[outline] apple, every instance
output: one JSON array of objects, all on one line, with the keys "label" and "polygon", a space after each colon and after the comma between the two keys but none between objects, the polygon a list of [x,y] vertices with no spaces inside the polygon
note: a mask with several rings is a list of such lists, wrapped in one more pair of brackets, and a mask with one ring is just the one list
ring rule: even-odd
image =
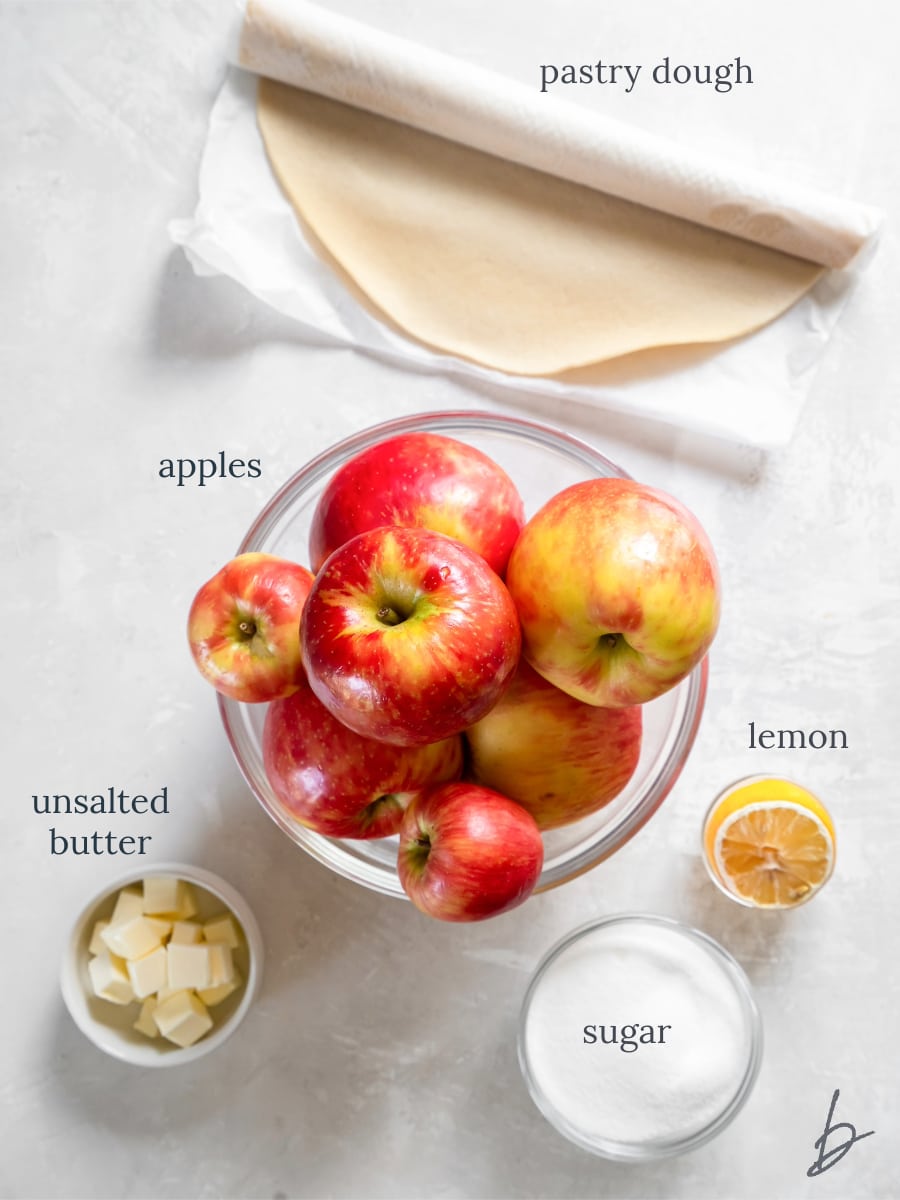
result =
[{"label": "apple", "polygon": [[231,560],[199,589],[191,605],[188,620],[188,639],[193,658],[202,675],[221,693],[237,701],[262,703],[288,695],[300,686],[302,671],[299,631],[301,615],[314,578],[309,569],[282,558],[262,553],[245,553]]},{"label": "apple", "polygon": [[462,739],[458,736],[425,746],[401,747],[365,739],[340,723],[320,704],[305,679],[295,693],[271,704],[266,715],[262,740],[263,760],[268,781],[284,807],[302,824],[327,836],[346,838],[374,838],[397,834],[406,806],[425,788],[460,777],[463,759]]},{"label": "apple", "polygon": [[504,583],[478,554],[449,537],[421,528],[384,527],[360,534],[332,554],[318,573],[305,607],[301,631],[302,656],[312,690],[333,715],[360,735],[400,745],[421,745],[455,735],[482,717],[500,697],[515,671],[521,645],[518,615]]},{"label": "apple", "polygon": [[714,552],[700,522],[677,500],[663,492],[628,479],[600,478],[574,484],[552,497],[527,523],[511,554],[506,579],[521,619],[524,656],[542,676],[574,697],[594,705],[614,707],[647,702],[673,687],[701,661],[715,636],[719,617],[719,576]]},{"label": "apple", "polygon": [[544,680],[523,659],[508,690],[491,711],[464,734],[469,750],[470,773],[477,782],[499,791],[528,810],[542,831],[572,823],[604,807],[625,788],[641,757],[642,713],[640,706],[610,709],[585,704]]},{"label": "apple", "polygon": [[357,534],[385,525],[424,527],[454,538],[478,552],[501,575],[524,520],[523,503],[514,484],[500,466],[479,450],[447,436],[424,432],[410,432],[386,439],[359,453],[336,472],[324,490],[313,515],[310,536],[310,560],[317,572],[329,555]]},{"label": "apple", "polygon": [[404,814],[399,833],[398,872],[401,884],[414,905],[429,916],[456,922],[479,920],[506,912],[527,900],[539,878],[543,863],[543,842],[535,820],[524,808],[494,790],[469,782],[455,782],[425,791],[411,803]]}]

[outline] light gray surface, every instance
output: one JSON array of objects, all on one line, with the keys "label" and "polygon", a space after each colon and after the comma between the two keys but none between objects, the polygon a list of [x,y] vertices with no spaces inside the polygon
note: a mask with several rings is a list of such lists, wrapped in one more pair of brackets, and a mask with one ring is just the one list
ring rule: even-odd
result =
[{"label": "light gray surface", "polygon": [[[14,1197],[282,1196],[888,1198],[900,1192],[892,1146],[900,1120],[897,1077],[897,735],[891,686],[898,672],[898,254],[892,225],[824,360],[797,437],[785,452],[767,455],[572,406],[519,407],[438,377],[416,377],[346,350],[314,345],[224,280],[197,280],[166,238],[165,221],[191,211],[206,117],[221,74],[227,4],[41,0],[0,4],[3,440],[5,622],[3,721],[11,770],[5,781],[2,1153],[0,1191]],[[192,593],[231,553],[259,507],[296,466],[337,439],[385,417],[450,407],[523,411],[585,436],[633,474],[679,494],[703,519],[722,559],[726,615],[713,655],[709,707],[695,751],[670,800],[643,833],[604,867],[498,921],[449,928],[329,875],[288,843],[250,797],[228,753],[210,692],[190,666],[182,629]],[[532,82],[542,61],[747,58],[759,72],[754,89],[724,97],[686,89],[636,109],[621,92],[573,96],[683,138],[894,210],[899,187],[892,75],[897,19],[880,3],[717,4],[704,0],[687,15],[658,0],[602,12],[584,0],[557,9],[511,0],[438,6],[344,0],[334,6]],[[530,969],[553,940],[591,915],[632,909],[676,915],[714,935],[746,965],[765,1019],[766,1055],[756,1091],[738,1122],[713,1144],[681,1159],[641,1168],[609,1165],[567,1145],[536,1113],[519,1078],[514,1045],[518,1007]],[[82,1037],[62,1007],[56,973],[68,927],[82,903],[121,867],[122,859],[49,858],[47,820],[31,812],[31,793],[97,791],[112,785],[132,792],[167,785],[174,809],[167,818],[100,820],[97,827],[153,834],[153,858],[193,861],[223,874],[249,898],[267,938],[267,974],[259,1004],[223,1050],[185,1070],[146,1074],[108,1060]],[[731,780],[757,770],[782,770],[818,790],[834,809],[840,840],[837,876],[814,904],[783,916],[742,911],[708,884],[696,853],[700,818],[711,796]],[[156,478],[160,458],[215,454],[262,458],[261,480],[181,489]],[[848,752],[762,755],[745,749],[749,720],[769,726],[846,728]],[[834,1087],[842,1089],[838,1117],[875,1132],[819,1180],[805,1177]],[[85,818],[60,818],[58,828],[87,833]]]}]

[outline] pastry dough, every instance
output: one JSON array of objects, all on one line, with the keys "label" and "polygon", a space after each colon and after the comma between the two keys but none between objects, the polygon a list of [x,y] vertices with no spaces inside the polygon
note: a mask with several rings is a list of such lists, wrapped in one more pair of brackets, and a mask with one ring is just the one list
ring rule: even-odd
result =
[{"label": "pastry dough", "polygon": [[510,162],[340,102],[267,79],[259,79],[258,119],[272,167],[299,217],[369,302],[408,333],[433,347],[507,372],[529,375],[555,374],[653,347],[717,342],[741,336],[769,322],[796,301],[824,271],[821,266]]}]

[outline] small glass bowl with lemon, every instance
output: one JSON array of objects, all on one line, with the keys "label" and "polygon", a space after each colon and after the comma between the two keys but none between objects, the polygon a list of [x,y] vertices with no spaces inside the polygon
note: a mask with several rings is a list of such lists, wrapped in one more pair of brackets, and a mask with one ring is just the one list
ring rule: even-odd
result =
[{"label": "small glass bowl with lemon", "polygon": [[742,779],[718,795],[708,810],[703,826],[702,843],[704,861],[713,883],[729,897],[744,906],[767,909],[789,909],[807,902],[825,885],[834,870],[836,838],[833,820],[823,803],[809,790],[784,778],[762,775]]}]

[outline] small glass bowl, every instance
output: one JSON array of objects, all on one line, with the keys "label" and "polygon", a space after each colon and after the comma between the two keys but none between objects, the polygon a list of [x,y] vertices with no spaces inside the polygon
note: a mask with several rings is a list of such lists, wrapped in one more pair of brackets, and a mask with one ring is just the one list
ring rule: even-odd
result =
[{"label": "small glass bowl", "polygon": [[800,897],[787,903],[766,905],[761,904],[733,889],[721,875],[714,858],[713,848],[710,842],[710,827],[720,808],[737,792],[757,783],[770,785],[766,799],[774,801],[797,799],[791,793],[800,793],[815,804],[825,807],[816,795],[801,785],[780,775],[760,774],[742,778],[731,784],[718,794],[707,809],[701,829],[701,856],[709,878],[720,892],[730,900],[744,907],[770,912],[791,910],[806,904],[815,897],[830,880],[834,872],[836,857],[833,852],[828,871],[824,878]]},{"label": "small glass bowl", "polygon": [[[517,1046],[520,1067],[531,1098],[551,1126],[575,1144],[599,1156],[616,1161],[638,1163],[680,1155],[709,1142],[730,1124],[748,1099],[757,1078],[762,1058],[763,1043],[762,1022],[745,973],[733,956],[708,935],[672,919],[650,914],[629,913],[597,919],[575,930],[554,945],[538,965],[527,988],[520,1015]],[[535,1066],[537,1055],[529,1039],[529,1018],[538,988],[565,957],[587,952],[592,934],[598,941],[597,953],[603,958],[605,937],[647,931],[660,943],[665,942],[677,961],[679,951],[706,956],[714,969],[717,983],[739,1014],[744,1054],[732,1088],[719,1111],[691,1121],[686,1096],[681,1090],[682,1079],[676,1101],[687,1112],[682,1130],[650,1140],[624,1140],[602,1135],[586,1121],[583,1126],[563,1113],[548,1093]],[[617,1014],[599,1013],[592,993],[579,1008],[580,1020],[596,1021],[604,1015],[616,1020]],[[611,945],[605,949],[610,962],[601,967],[607,973],[621,966],[621,949]],[[640,1054],[652,1054],[658,1047],[640,1047],[637,1052],[624,1056],[630,1064]],[[554,1020],[561,1020],[562,1004],[553,1003]],[[604,1045],[600,1052],[620,1053],[619,1046]],[[597,1072],[598,1080],[612,1077],[608,1068]],[[587,1054],[598,1054],[597,1044],[584,1047]],[[651,1102],[659,1102],[659,1092],[654,1092]],[[683,971],[682,978],[689,978],[690,970]],[[629,1017],[639,1017],[641,1013],[628,1013]]]},{"label": "small glass bowl", "polygon": [[[463,411],[419,415],[379,424],[341,442],[312,460],[283,486],[260,513],[236,552],[258,551],[277,555],[302,563],[308,563],[308,535],[315,506],[331,475],[354,455],[388,437],[412,431],[428,431],[457,438],[487,453],[507,471],[521,492],[528,517],[560,489],[594,477],[627,477],[626,473],[586,443],[554,428],[515,417]],[[677,780],[698,731],[706,693],[707,659],[686,680],[660,698],[643,706],[643,744],[638,766],[627,788],[602,810],[574,824],[544,834],[545,864],[536,891],[564,884],[598,864],[626,843],[655,813]],[[267,781],[260,744],[267,706],[243,704],[219,696],[220,715],[236,761],[254,795],[283,832],[318,861],[339,874],[373,890],[404,898],[396,870],[397,839],[339,840],[325,837],[299,824],[282,805]]]}]

